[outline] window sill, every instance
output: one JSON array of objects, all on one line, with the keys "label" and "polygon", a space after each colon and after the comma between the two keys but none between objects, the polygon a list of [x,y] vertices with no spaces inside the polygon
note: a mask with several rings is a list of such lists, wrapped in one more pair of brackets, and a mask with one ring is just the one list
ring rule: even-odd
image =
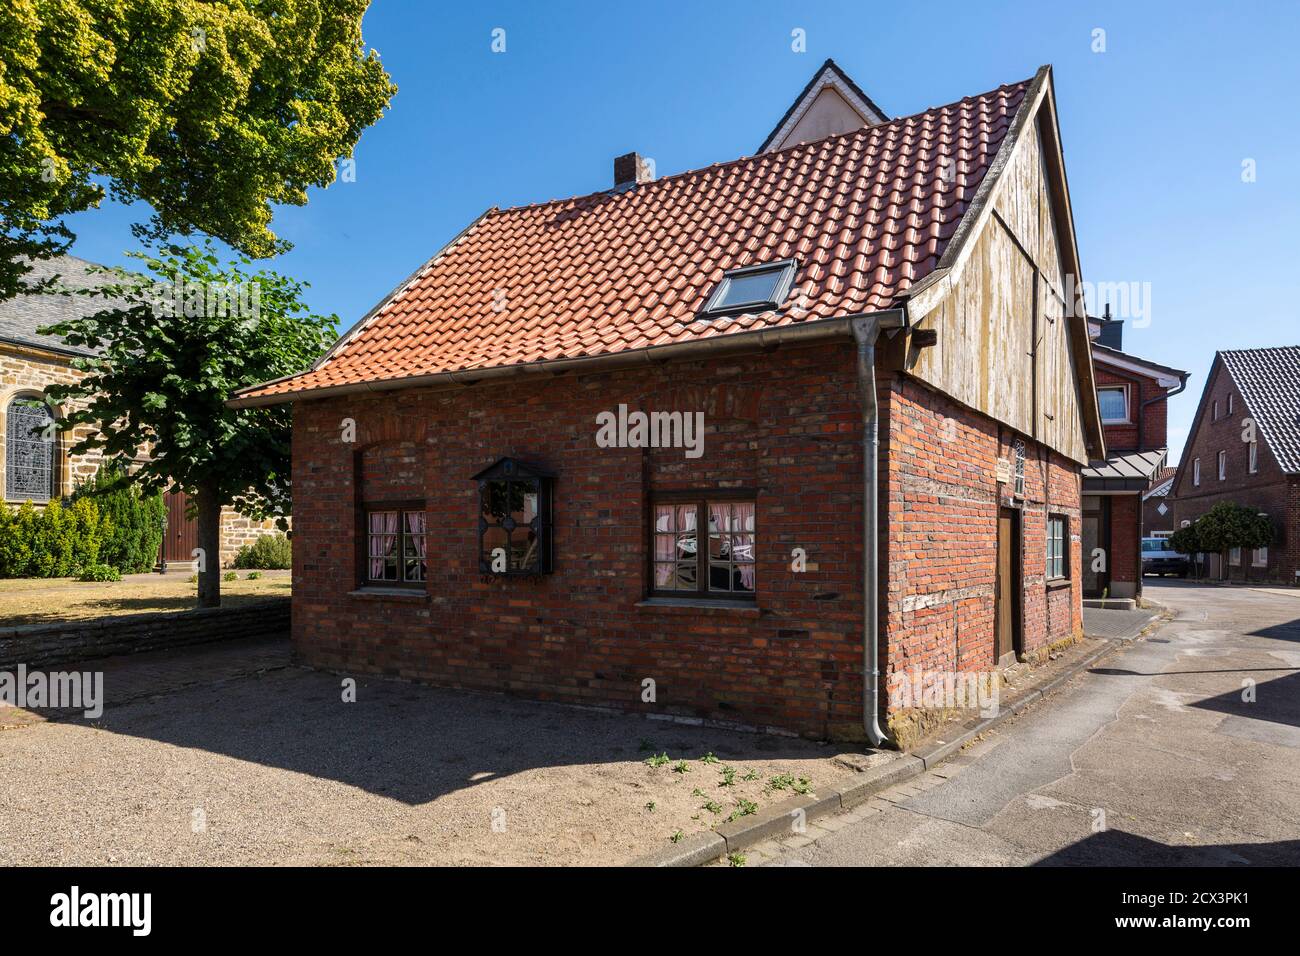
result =
[{"label": "window sill", "polygon": [[428,596],[428,591],[421,589],[393,588],[377,587],[363,587],[347,593],[349,597],[366,600],[403,600],[416,602],[426,600]]},{"label": "window sill", "polygon": [[1046,588],[1049,590],[1057,590],[1070,587],[1073,583],[1070,578],[1056,578],[1046,580]]},{"label": "window sill", "polygon": [[683,598],[651,597],[638,602],[635,606],[642,610],[679,614],[725,612],[757,617],[761,614],[755,602],[720,599],[695,599]]}]

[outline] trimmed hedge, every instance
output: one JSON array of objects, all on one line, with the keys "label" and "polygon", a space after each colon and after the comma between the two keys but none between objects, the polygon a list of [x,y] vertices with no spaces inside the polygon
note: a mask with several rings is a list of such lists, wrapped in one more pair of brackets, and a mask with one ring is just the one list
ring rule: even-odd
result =
[{"label": "trimmed hedge", "polygon": [[15,511],[0,507],[0,577],[64,577],[76,575],[81,569],[101,563],[100,550],[112,525],[102,517],[97,506],[87,498],[66,504],[54,500],[39,511],[28,501]]},{"label": "trimmed hedge", "polygon": [[140,488],[127,482],[119,467],[107,466],[100,470],[92,481],[79,486],[72,497],[73,501],[88,499],[96,504],[102,516],[112,524],[100,547],[100,562],[122,573],[143,573],[153,570],[157,562],[159,550],[165,532],[166,508],[161,493],[142,494]]},{"label": "trimmed hedge", "polygon": [[291,541],[283,534],[260,536],[252,544],[241,547],[232,561],[232,567],[238,569],[289,570],[292,566]]},{"label": "trimmed hedge", "polygon": [[0,507],[0,578],[38,578],[78,576],[88,572],[93,580],[116,580],[110,574],[146,572],[154,568],[165,527],[165,507],[161,494],[145,495],[125,480],[120,471],[103,468],[94,480],[79,487],[70,499],[52,501],[39,510],[29,501],[16,510]]}]

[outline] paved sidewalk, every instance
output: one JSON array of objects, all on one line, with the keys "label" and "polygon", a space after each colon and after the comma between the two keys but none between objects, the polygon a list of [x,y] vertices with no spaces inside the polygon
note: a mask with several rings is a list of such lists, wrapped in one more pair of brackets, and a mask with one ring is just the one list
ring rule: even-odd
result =
[{"label": "paved sidewalk", "polygon": [[1152,609],[1120,610],[1089,607],[1085,606],[1083,610],[1083,625],[1085,636],[1113,640],[1128,640],[1137,637],[1145,627],[1159,616],[1159,611]]},{"label": "paved sidewalk", "polygon": [[949,761],[881,793],[858,810],[746,850],[746,865],[843,866],[884,865],[1290,865],[1300,864],[1300,759],[1300,649],[1300,607],[1290,595],[1274,595],[1263,589],[1218,589],[1171,582],[1148,587],[1176,616],[1146,639],[1121,648],[1071,681],[1055,698],[1001,725]]}]

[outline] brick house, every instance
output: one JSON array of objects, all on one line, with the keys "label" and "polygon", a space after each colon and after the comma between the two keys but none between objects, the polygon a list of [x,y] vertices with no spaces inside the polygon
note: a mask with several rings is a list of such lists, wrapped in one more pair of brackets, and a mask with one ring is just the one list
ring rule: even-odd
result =
[{"label": "brick house", "polygon": [[[75,316],[104,307],[103,300],[91,300],[60,294],[24,295],[0,302],[0,474],[3,478],[3,505],[14,508],[29,500],[37,507],[71,494],[78,485],[92,479],[101,465],[99,453],[73,454],[70,449],[90,432],[88,426],[78,426],[71,434],[43,428],[61,415],[61,409],[46,400],[45,391],[50,385],[74,383],[85,374],[72,364],[79,359],[93,358],[95,353],[36,330]],[[179,493],[167,494],[169,526],[163,549],[169,565],[188,566],[197,541],[193,521],[185,517],[185,496]],[[94,263],[70,255],[33,262],[29,283],[57,276],[66,288],[92,288],[97,280]],[[222,515],[221,560],[227,566],[239,548],[261,535],[275,532],[274,522],[255,522],[226,507]]]},{"label": "brick house", "polygon": [[1176,466],[1164,466],[1153,476],[1150,488],[1142,494],[1142,537],[1169,537],[1176,528],[1173,506],[1173,502],[1170,496],[1177,471]]},{"label": "brick house", "polygon": [[1096,407],[1086,321],[1066,305],[1067,276],[1079,273],[1049,67],[1031,79],[901,119],[886,119],[828,61],[755,156],[654,180],[636,153],[614,160],[614,188],[576,198],[485,213],[377,305],[308,372],[235,394],[237,407],[293,402],[295,518],[293,640],[298,659],[315,666],[831,737],[880,740],[917,717],[889,699],[889,680],[916,672],[988,671],[1080,634],[1080,467],[1106,451]]},{"label": "brick house", "polygon": [[1252,551],[1206,556],[1208,576],[1237,580],[1263,580],[1300,584],[1300,346],[1282,347],[1219,351],[1215,355],[1179,467],[1171,495],[1178,528],[1190,523],[1215,504],[1225,500],[1257,509],[1271,518],[1279,534],[1273,546]]},{"label": "brick house", "polygon": [[[1166,466],[1168,399],[1184,391],[1189,374],[1123,351],[1123,321],[1110,318],[1108,309],[1102,318],[1088,317],[1099,405],[1108,457],[1092,462],[1083,472],[1084,598],[1137,599],[1142,592],[1141,538],[1147,534],[1147,496],[1154,491]],[[1158,515],[1161,501],[1150,509]],[[1099,551],[1103,561],[1093,560]]]}]

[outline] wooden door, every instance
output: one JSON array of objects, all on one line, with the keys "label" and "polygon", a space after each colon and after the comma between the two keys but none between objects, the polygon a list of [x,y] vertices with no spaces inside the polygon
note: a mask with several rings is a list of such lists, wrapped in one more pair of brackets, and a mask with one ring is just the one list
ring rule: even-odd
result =
[{"label": "wooden door", "polygon": [[1019,543],[1019,514],[1015,509],[1003,508],[999,510],[995,594],[995,648],[994,663],[1003,666],[1014,663],[1016,653],[1020,646],[1019,621],[1019,597],[1021,590]]},{"label": "wooden door", "polygon": [[193,552],[197,547],[197,522],[186,518],[186,514],[189,498],[183,492],[167,492],[164,497],[166,508],[166,527],[162,544],[162,559],[164,563],[193,562]]}]

